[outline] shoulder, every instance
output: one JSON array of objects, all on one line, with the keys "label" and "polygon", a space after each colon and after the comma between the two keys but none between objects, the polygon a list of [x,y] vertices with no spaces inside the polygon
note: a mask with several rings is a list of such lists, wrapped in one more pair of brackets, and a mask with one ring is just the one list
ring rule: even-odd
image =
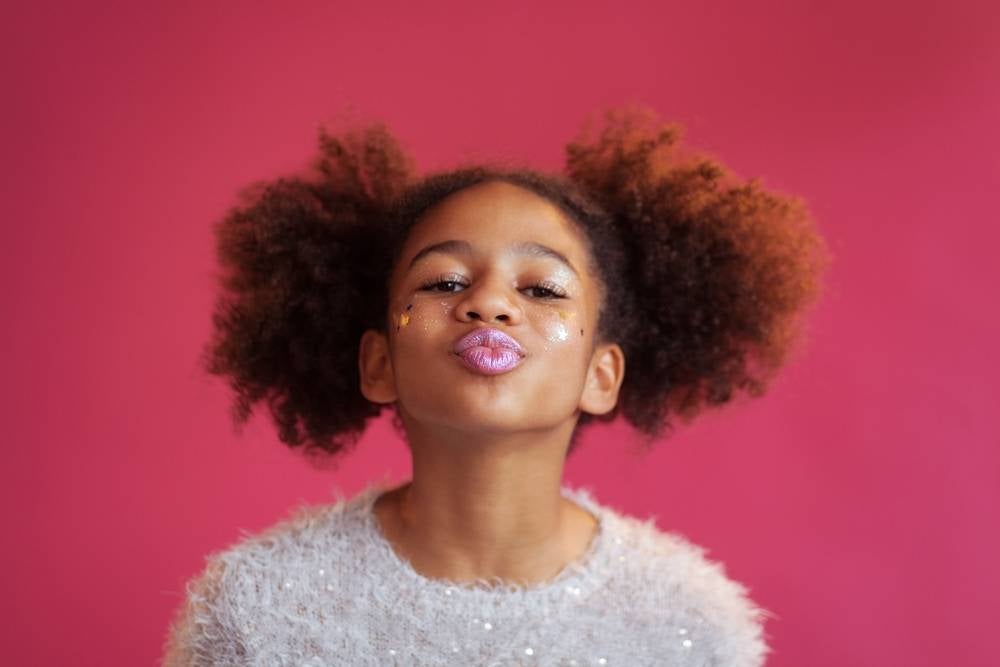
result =
[{"label": "shoulder", "polygon": [[311,602],[309,591],[300,585],[305,580],[319,576],[332,582],[338,581],[336,569],[351,561],[351,524],[342,501],[334,504],[297,507],[285,518],[256,533],[244,531],[236,542],[206,555],[204,568],[186,582],[184,600],[171,622],[164,648],[164,665],[238,664],[249,655],[259,655],[262,641],[267,643],[284,624],[283,619],[303,605]]},{"label": "shoulder", "polygon": [[239,613],[246,589],[240,584],[247,579],[241,571],[240,559],[232,557],[228,551],[210,553],[205,557],[206,565],[198,574],[188,580],[185,586],[184,600],[171,619],[163,649],[163,666],[168,667],[187,665],[238,664],[247,656],[246,642],[247,632]]},{"label": "shoulder", "polygon": [[689,664],[724,667],[760,667],[770,650],[765,640],[765,620],[773,614],[755,604],[746,585],[729,576],[724,563],[709,557],[707,549],[692,542],[680,533],[662,530],[655,525],[655,518],[644,519],[618,514],[616,520],[622,553],[630,564],[622,570],[629,581],[629,594],[663,650],[672,655],[687,656]]},{"label": "shoulder", "polygon": [[227,573],[223,591],[232,596],[257,597],[266,604],[275,603],[272,593],[277,592],[288,598],[289,592],[306,584],[312,586],[337,579],[348,578],[357,567],[360,554],[362,526],[357,508],[360,496],[327,504],[302,504],[290,510],[284,518],[257,532],[242,531],[242,537],[230,546],[208,557],[210,565],[206,570],[214,570],[220,562]]}]

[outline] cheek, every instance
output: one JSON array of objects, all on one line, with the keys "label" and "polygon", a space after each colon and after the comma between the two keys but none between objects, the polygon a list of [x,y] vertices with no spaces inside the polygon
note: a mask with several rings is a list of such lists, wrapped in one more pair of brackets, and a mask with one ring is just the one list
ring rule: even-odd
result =
[{"label": "cheek", "polygon": [[393,321],[397,332],[409,326],[414,316],[413,303],[408,303],[405,307],[398,309],[393,316]]},{"label": "cheek", "polygon": [[406,300],[395,304],[391,314],[391,323],[393,331],[403,340],[412,337],[415,332],[428,333],[440,328],[450,315],[452,306],[445,299],[439,302],[427,301]]},{"label": "cheek", "polygon": [[543,336],[550,346],[571,346],[584,338],[581,314],[575,310],[557,309],[547,311],[544,315],[541,322],[541,330]]},{"label": "cheek", "polygon": [[549,313],[540,313],[536,326],[541,338],[540,365],[546,376],[539,386],[540,391],[547,393],[568,391],[572,393],[584,380],[588,365],[587,356],[586,337],[580,333],[582,329],[589,334],[583,313],[575,309],[548,308]]}]

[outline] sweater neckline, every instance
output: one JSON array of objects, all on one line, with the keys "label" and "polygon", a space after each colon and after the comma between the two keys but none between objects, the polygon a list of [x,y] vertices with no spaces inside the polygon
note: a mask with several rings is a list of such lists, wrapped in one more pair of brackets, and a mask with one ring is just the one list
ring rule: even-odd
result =
[{"label": "sweater neckline", "polygon": [[355,506],[369,542],[374,548],[374,555],[378,560],[377,567],[432,595],[450,596],[456,600],[467,596],[488,600],[515,597],[535,602],[545,600],[552,602],[562,599],[582,599],[598,588],[608,576],[614,548],[621,540],[614,540],[611,534],[614,517],[610,511],[594,499],[589,489],[582,487],[573,488],[563,484],[560,488],[561,495],[591,512],[598,521],[595,533],[583,554],[567,564],[553,577],[545,581],[527,585],[495,578],[490,580],[480,579],[473,582],[461,582],[429,577],[418,572],[408,560],[398,554],[383,533],[374,513],[374,504],[381,494],[392,489],[387,483],[374,483],[359,492]]}]

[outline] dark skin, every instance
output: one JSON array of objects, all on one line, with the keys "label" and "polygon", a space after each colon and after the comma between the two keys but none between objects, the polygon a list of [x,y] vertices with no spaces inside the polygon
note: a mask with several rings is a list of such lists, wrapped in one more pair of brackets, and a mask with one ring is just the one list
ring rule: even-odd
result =
[{"label": "dark skin", "polygon": [[[425,577],[462,582],[495,578],[528,586],[548,581],[587,551],[597,528],[597,518],[559,493],[570,437],[581,411],[599,415],[613,410],[624,375],[625,359],[619,344],[594,340],[603,287],[589,271],[586,239],[558,207],[529,190],[495,180],[459,191],[424,213],[412,229],[391,276],[387,333],[369,329],[362,337],[359,352],[362,394],[374,403],[396,403],[413,455],[413,480],[381,495],[373,506],[381,531],[397,553]],[[463,366],[451,349],[455,340],[476,327],[493,326],[515,338],[527,352],[520,366],[500,375],[480,375]],[[555,258],[511,253],[510,245],[526,241],[542,244],[563,254],[572,268]],[[428,253],[411,267],[410,262],[423,247],[447,240],[467,241],[471,249]]]}]

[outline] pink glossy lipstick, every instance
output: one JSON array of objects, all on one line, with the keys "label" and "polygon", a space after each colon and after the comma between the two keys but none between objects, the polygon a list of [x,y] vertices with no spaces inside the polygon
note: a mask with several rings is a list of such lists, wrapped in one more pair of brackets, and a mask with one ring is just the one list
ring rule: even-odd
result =
[{"label": "pink glossy lipstick", "polygon": [[508,372],[520,364],[524,356],[524,351],[515,339],[497,329],[488,327],[480,327],[464,335],[455,342],[453,351],[467,368],[480,374],[493,375]]}]

